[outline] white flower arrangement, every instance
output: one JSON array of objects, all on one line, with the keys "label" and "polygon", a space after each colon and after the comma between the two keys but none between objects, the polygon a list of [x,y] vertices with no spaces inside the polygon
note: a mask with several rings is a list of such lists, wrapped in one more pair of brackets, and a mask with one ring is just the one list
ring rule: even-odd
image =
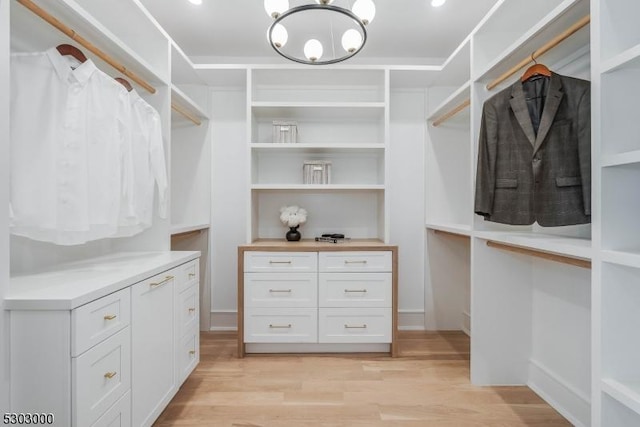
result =
[{"label": "white flower arrangement", "polygon": [[305,223],[307,219],[307,211],[304,209],[297,206],[284,206],[280,208],[280,219],[282,223],[286,226],[291,227],[297,227]]}]

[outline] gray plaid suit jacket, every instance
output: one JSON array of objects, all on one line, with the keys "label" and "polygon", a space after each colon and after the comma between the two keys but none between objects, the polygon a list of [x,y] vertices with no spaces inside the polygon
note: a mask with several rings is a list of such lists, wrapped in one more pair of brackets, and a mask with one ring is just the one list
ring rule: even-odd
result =
[{"label": "gray plaid suit jacket", "polygon": [[528,109],[522,82],[518,81],[510,87],[500,92],[485,102],[483,109],[479,146],[475,201],[475,212],[489,221],[518,225],[528,225],[536,221],[542,226],[556,226],[589,223],[591,219],[590,82],[552,73],[538,132],[536,137]]}]

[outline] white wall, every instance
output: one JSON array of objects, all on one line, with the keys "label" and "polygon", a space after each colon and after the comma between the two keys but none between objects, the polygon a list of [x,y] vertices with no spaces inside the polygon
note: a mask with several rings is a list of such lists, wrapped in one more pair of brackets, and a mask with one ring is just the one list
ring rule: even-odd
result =
[{"label": "white wall", "polygon": [[237,246],[246,243],[246,223],[248,178],[246,128],[246,93],[244,89],[230,90],[213,88],[211,105],[212,161],[212,207],[210,236],[211,240],[211,323],[213,330],[236,329],[237,293]]},{"label": "white wall", "polygon": [[6,208],[9,202],[9,98],[9,6],[10,0],[0,0],[0,93],[4,94],[0,98],[0,207],[0,229],[5,231],[0,232],[0,413],[8,412],[10,404],[9,395],[9,369],[8,314],[4,311],[3,302],[8,285],[9,277],[9,245],[8,222],[8,212]]},{"label": "white wall", "polygon": [[390,113],[390,134],[391,140],[389,157],[390,161],[387,193],[390,200],[390,243],[399,246],[399,326],[402,329],[424,329],[424,277],[425,247],[424,243],[425,223],[424,209],[425,200],[424,150],[426,115],[424,90],[395,90],[391,92]]}]

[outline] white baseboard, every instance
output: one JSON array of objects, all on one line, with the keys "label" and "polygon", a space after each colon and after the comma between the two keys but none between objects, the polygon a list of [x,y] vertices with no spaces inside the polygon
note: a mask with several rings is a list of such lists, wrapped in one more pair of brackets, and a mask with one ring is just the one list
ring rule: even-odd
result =
[{"label": "white baseboard", "polygon": [[[218,310],[210,312],[210,331],[237,331],[237,311],[233,310]],[[414,310],[400,310],[398,317],[398,329],[408,331],[421,331],[425,330],[424,311]]]},{"label": "white baseboard", "polygon": [[398,315],[398,330],[405,331],[425,331],[425,314],[423,310],[399,310]]},{"label": "white baseboard", "polygon": [[237,331],[237,310],[217,310],[210,313],[210,331]]},{"label": "white baseboard", "polygon": [[568,383],[558,375],[537,361],[531,359],[529,362],[529,377],[527,385],[576,427],[585,427],[590,426],[591,406],[590,397],[586,395],[575,387]]},{"label": "white baseboard", "polygon": [[462,330],[466,335],[470,337],[471,335],[471,317],[469,312],[465,311],[462,312],[463,317],[462,322]]}]

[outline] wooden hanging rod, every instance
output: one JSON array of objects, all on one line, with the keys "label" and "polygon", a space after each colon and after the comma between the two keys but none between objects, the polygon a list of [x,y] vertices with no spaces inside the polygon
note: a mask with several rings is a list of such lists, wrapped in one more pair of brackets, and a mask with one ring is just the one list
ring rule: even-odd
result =
[{"label": "wooden hanging rod", "polygon": [[570,265],[588,269],[591,269],[591,261],[589,260],[579,259],[561,255],[554,254],[532,249],[524,248],[490,240],[485,243],[490,247],[527,255],[552,261]]},{"label": "wooden hanging rod", "polygon": [[152,94],[156,92],[156,89],[144,80],[134,73],[130,71],[123,65],[99,49],[91,43],[79,35],[72,29],[67,26],[54,17],[30,0],[16,0],[21,4],[48,23],[94,54],[105,62]]},{"label": "wooden hanging rod", "polygon": [[202,122],[201,121],[200,119],[192,114],[184,108],[172,102],[171,107],[172,109],[182,115],[189,120],[195,124],[195,125],[200,126]]},{"label": "wooden hanging rod", "polygon": [[453,237],[470,239],[469,238],[471,237],[469,235],[447,231],[435,229],[431,230],[435,233],[433,234],[439,234]]},{"label": "wooden hanging rod", "polygon": [[200,230],[185,231],[187,232],[177,233],[172,235],[171,237],[174,238],[182,239],[197,236],[201,234],[203,230],[199,229]]},{"label": "wooden hanging rod", "polygon": [[435,119],[432,123],[432,126],[437,127],[468,107],[470,106],[472,100],[468,99],[463,102],[448,112]]},{"label": "wooden hanging rod", "polygon": [[581,19],[566,30],[535,51],[529,56],[510,69],[499,77],[491,82],[486,86],[487,90],[491,90],[506,80],[531,63],[534,59],[539,57],[549,51],[578,31],[590,23],[590,15],[586,15]]}]

